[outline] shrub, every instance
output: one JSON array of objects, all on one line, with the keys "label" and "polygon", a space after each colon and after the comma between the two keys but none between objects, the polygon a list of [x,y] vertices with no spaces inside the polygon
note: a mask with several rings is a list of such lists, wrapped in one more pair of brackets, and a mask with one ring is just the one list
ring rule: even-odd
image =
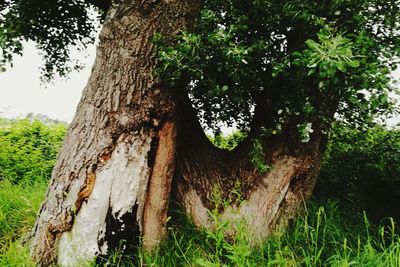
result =
[{"label": "shrub", "polygon": [[44,197],[46,187],[51,174],[52,169],[66,131],[67,125],[41,117],[33,117],[31,116],[24,119],[8,120],[0,117],[0,266],[36,266],[32,263],[27,247],[21,244],[21,240],[25,240],[36,219],[40,204]]},{"label": "shrub", "polygon": [[51,176],[51,172],[67,128],[66,124],[49,121],[45,123],[37,119],[26,118],[14,120],[0,119],[0,181],[7,180],[13,183],[28,182],[34,182],[38,180],[47,180]]},{"label": "shrub", "polygon": [[375,220],[387,216],[394,216],[400,219],[400,210],[393,203],[400,203],[400,130],[389,130],[382,127],[378,126],[364,130],[352,129],[342,125],[337,125],[334,129],[324,159],[317,186],[315,193],[318,198],[333,198],[350,201],[357,206],[368,211],[371,218]]},{"label": "shrub", "polygon": [[221,134],[213,135],[208,135],[209,140],[217,147],[221,149],[229,150],[233,150],[238,144],[244,140],[247,135],[243,132],[237,131],[230,134],[226,135],[225,136]]}]

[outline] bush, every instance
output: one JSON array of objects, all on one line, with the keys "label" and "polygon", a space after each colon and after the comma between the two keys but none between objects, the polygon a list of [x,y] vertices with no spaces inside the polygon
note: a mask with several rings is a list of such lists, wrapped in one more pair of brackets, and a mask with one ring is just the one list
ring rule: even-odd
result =
[{"label": "bush", "polygon": [[39,118],[30,116],[29,118],[12,120],[0,118],[0,266],[35,266],[31,261],[27,247],[21,244],[21,240],[24,240],[27,236],[36,219],[40,204],[43,199],[49,178],[57,155],[66,131],[67,125],[41,117]]},{"label": "bush", "polygon": [[52,169],[57,155],[66,132],[67,126],[63,123],[54,122],[47,120],[46,124],[39,120],[30,118],[13,120],[4,119],[0,118],[0,181],[7,180],[13,183],[21,183],[34,182],[38,180],[47,180],[50,178]]},{"label": "bush", "polygon": [[233,150],[236,146],[246,138],[246,133],[238,131],[232,133],[225,136],[221,134],[213,135],[208,135],[209,140],[217,147],[221,149],[229,150]]},{"label": "bush", "polygon": [[325,155],[316,190],[315,195],[320,198],[333,198],[350,201],[360,208],[368,211],[371,218],[377,220],[386,216],[390,216],[400,218],[400,210],[393,203],[400,203],[400,130],[389,130],[379,126],[364,130],[351,129],[342,125],[337,125],[334,129]]}]

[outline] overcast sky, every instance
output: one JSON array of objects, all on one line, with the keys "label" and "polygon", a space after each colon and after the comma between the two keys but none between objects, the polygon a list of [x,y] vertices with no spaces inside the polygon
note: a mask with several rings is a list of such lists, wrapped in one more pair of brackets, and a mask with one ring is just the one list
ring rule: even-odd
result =
[{"label": "overcast sky", "polygon": [[[55,80],[53,84],[43,85],[40,81],[40,73],[39,68],[43,63],[40,56],[32,43],[26,43],[23,57],[16,57],[14,63],[14,67],[0,74],[0,116],[11,117],[24,117],[27,113],[44,114],[51,118],[71,122],[73,117],[83,89],[86,84],[90,74],[91,67],[94,61],[95,53],[95,45],[89,47],[86,52],[86,57],[81,54],[75,56],[81,58],[85,68],[79,72],[73,72],[70,76],[68,80]],[[397,70],[395,77],[400,78],[400,70]],[[399,121],[397,120],[391,120],[391,124]]]},{"label": "overcast sky", "polygon": [[86,84],[90,74],[91,67],[94,61],[95,53],[95,46],[90,46],[84,54],[74,55],[82,58],[85,68],[79,72],[72,72],[68,80],[57,79],[52,84],[42,85],[40,79],[40,72],[39,67],[44,64],[33,43],[28,43],[24,45],[24,55],[21,57],[16,57],[14,63],[14,67],[0,74],[0,116],[11,117],[24,117],[27,113],[44,114],[51,118],[71,122],[73,117],[83,89]]}]

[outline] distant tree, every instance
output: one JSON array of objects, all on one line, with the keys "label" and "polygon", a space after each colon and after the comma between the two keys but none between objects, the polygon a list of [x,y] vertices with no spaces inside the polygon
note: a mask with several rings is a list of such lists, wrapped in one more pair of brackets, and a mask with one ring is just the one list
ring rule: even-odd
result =
[{"label": "distant tree", "polygon": [[[332,121],[337,118],[359,125],[371,122],[374,115],[391,111],[388,93],[392,91],[390,73],[398,62],[400,44],[399,1],[368,0],[352,1],[336,0],[332,1],[218,0],[128,1],[124,0],[100,7],[107,13],[100,36],[100,41],[93,70],[55,168],[48,192],[36,225],[32,252],[39,264],[46,265],[56,262],[62,265],[74,264],[118,248],[121,239],[127,239],[127,244],[136,245],[140,236],[146,249],[153,249],[163,237],[172,183],[172,195],[184,208],[197,226],[213,227],[208,211],[214,207],[211,195],[216,187],[230,203],[229,208],[220,211],[223,218],[239,216],[249,224],[255,239],[264,238],[279,224],[283,224],[293,217],[302,203],[312,192]],[[21,39],[36,40],[49,59],[44,72],[50,78],[54,72],[65,74],[69,46],[75,43],[85,45],[93,40],[93,27],[87,11],[87,5],[99,5],[100,1],[71,1],[3,1],[0,24],[2,29],[0,38],[6,60],[14,53],[21,51]],[[204,133],[199,120],[218,134],[220,123],[236,124],[247,137],[232,151],[219,149],[212,145]]]}]

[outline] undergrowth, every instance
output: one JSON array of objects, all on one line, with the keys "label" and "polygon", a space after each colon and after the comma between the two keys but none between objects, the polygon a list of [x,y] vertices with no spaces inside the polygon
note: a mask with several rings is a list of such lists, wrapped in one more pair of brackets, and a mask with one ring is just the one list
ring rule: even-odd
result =
[{"label": "undergrowth", "polygon": [[156,254],[150,255],[143,252],[138,253],[138,264],[143,266],[203,266],[207,267],[232,266],[375,266],[400,266],[400,237],[395,222],[388,218],[385,225],[377,226],[370,224],[365,214],[356,213],[339,206],[338,202],[330,201],[319,203],[315,200],[309,203],[303,214],[296,219],[288,230],[277,231],[269,240],[258,246],[249,246],[249,235],[244,225],[237,225],[238,221],[235,222],[235,229],[241,229],[234,238],[224,238],[226,232],[230,230],[232,225],[228,222],[217,221],[216,231],[196,231],[189,222],[183,225],[171,225],[169,229],[169,236]]},{"label": "undergrowth", "polygon": [[[219,214],[220,206],[228,204],[234,200],[224,200],[217,194],[214,200],[215,208],[209,212],[215,223],[214,230],[197,230],[183,214],[171,213],[166,239],[155,253],[149,254],[138,248],[136,255],[125,255],[117,250],[104,259],[109,266],[201,266],[206,267],[245,266],[365,266],[400,267],[400,243],[399,226],[391,219],[385,219],[380,226],[370,223],[366,214],[355,211],[353,206],[330,200],[315,199],[309,202],[298,217],[286,230],[277,230],[274,235],[260,245],[250,245],[250,236],[247,226],[238,219],[229,221],[224,220]],[[30,259],[27,239],[30,231],[34,224],[40,203],[43,199],[49,176],[48,164],[53,163],[59,147],[61,134],[64,130],[57,128],[50,130],[41,125],[25,120],[0,124],[0,143],[2,150],[0,157],[6,159],[0,163],[0,266],[35,266]],[[23,147],[27,152],[16,154],[18,147]],[[234,235],[226,235],[233,232],[237,233]],[[22,165],[26,169],[20,170]]]},{"label": "undergrowth", "polygon": [[40,181],[29,184],[12,184],[9,180],[0,181],[0,266],[33,266],[28,251],[27,244],[22,243],[27,240],[29,233],[36,219],[40,204],[43,199],[47,183]]},{"label": "undergrowth", "polygon": [[[366,215],[357,213],[339,205],[336,201],[329,201],[320,204],[315,200],[309,203],[303,214],[298,217],[287,230],[277,231],[269,240],[258,246],[250,246],[249,242],[250,238],[246,227],[239,221],[227,222],[218,218],[218,214],[212,211],[216,225],[213,231],[209,230],[196,230],[188,220],[171,221],[168,230],[168,236],[156,253],[149,254],[139,249],[136,255],[127,256],[118,252],[112,253],[107,260],[110,266],[202,266],[206,267],[233,266],[383,266],[400,266],[400,238],[397,225],[393,220],[387,219],[384,225],[378,227],[369,222]],[[34,266],[30,260],[27,245],[22,243],[29,230],[33,226],[40,203],[43,197],[45,188],[45,184],[15,185],[3,180],[0,185],[0,266]],[[233,224],[237,235],[227,238],[226,233],[232,230]]]}]

